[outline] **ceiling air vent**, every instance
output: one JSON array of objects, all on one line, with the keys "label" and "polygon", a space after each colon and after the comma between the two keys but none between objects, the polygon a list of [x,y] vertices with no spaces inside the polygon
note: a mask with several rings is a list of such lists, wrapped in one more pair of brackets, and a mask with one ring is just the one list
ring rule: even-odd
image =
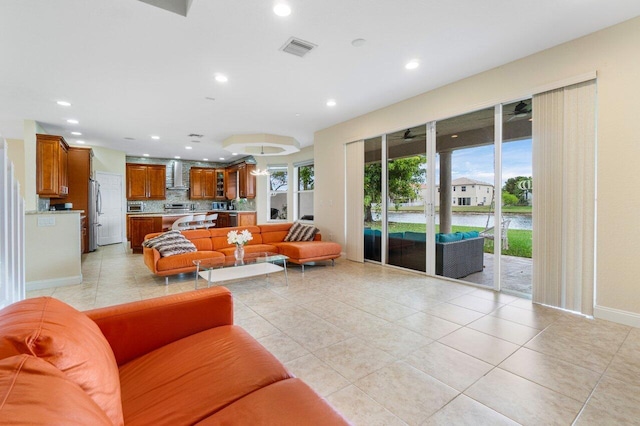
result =
[{"label": "ceiling air vent", "polygon": [[285,44],[281,49],[282,51],[301,57],[305,56],[308,52],[318,46],[314,44],[294,37],[291,37]]},{"label": "ceiling air vent", "polygon": [[204,136],[201,134],[192,133],[186,136],[189,136],[187,137],[196,138],[201,138]]}]

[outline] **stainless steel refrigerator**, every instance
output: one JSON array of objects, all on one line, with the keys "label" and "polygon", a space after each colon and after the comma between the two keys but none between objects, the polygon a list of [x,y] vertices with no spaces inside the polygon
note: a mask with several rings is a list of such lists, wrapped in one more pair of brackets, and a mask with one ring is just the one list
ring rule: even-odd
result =
[{"label": "stainless steel refrigerator", "polygon": [[88,222],[89,242],[89,251],[91,252],[96,250],[98,245],[98,228],[101,226],[99,222],[99,216],[101,215],[102,205],[100,190],[100,185],[98,181],[90,179],[89,192]]}]

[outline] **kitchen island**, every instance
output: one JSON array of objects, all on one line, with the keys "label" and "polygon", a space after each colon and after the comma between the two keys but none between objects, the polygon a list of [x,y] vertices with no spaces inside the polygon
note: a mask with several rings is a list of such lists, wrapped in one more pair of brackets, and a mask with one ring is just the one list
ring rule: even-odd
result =
[{"label": "kitchen island", "polygon": [[151,212],[127,213],[127,238],[130,242],[133,253],[142,253],[142,243],[147,234],[166,231],[171,229],[171,225],[179,218],[188,215],[218,213],[218,218],[216,222],[216,228],[235,226],[249,226],[256,225],[256,211],[228,210],[208,210],[204,211],[192,211],[179,213],[175,212]]}]

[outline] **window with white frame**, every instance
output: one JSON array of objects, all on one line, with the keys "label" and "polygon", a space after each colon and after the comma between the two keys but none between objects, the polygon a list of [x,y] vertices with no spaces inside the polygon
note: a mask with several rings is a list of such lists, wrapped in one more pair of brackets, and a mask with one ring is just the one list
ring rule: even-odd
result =
[{"label": "window with white frame", "polygon": [[287,166],[269,166],[268,169],[270,174],[268,178],[269,182],[269,194],[267,202],[268,216],[268,220],[273,221],[287,221],[287,210],[288,180],[288,170]]},{"label": "window with white frame", "polygon": [[314,164],[312,163],[294,164],[295,176],[294,198],[296,210],[295,211],[295,219],[300,220],[307,220],[312,221],[314,217],[313,199],[314,195]]}]

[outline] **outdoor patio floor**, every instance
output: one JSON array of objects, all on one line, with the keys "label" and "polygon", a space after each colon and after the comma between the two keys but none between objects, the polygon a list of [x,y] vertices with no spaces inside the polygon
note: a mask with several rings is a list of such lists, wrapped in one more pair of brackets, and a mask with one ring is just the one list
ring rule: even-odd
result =
[{"label": "outdoor patio floor", "polygon": [[[503,255],[501,267],[502,269],[501,290],[508,292],[514,292],[521,296],[530,296],[532,291],[532,268],[533,264],[532,259],[512,256]],[[487,286],[493,289],[494,271],[494,255],[489,253],[484,253],[484,271],[475,273],[461,279],[463,281]]]}]

